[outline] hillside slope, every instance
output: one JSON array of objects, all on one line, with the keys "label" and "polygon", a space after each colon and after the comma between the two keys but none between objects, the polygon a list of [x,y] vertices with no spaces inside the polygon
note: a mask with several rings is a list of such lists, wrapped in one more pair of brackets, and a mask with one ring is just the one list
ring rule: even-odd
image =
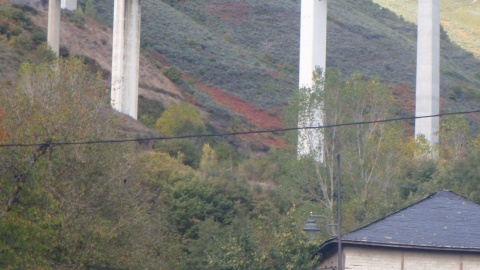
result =
[{"label": "hillside slope", "polygon": [[[107,27],[103,24],[89,17],[84,17],[85,21],[80,24],[70,21],[64,12],[62,19],[61,28],[60,41],[62,45],[68,48],[70,55],[87,57],[95,60],[98,65],[107,72],[107,78],[111,69],[112,35],[111,29]],[[146,98],[160,102],[167,105],[174,101],[183,99],[184,98],[178,87],[162,74],[161,72],[151,61],[147,60],[147,54],[142,54],[140,61],[140,77],[142,78],[139,89],[139,95]],[[46,31],[48,22],[48,10],[40,8],[38,16],[32,16],[32,21]]]},{"label": "hillside slope", "polygon": [[[441,23],[451,39],[465,49],[473,53],[478,58],[480,58],[480,2],[475,0],[464,0],[460,1],[456,0],[440,0],[441,18]],[[373,0],[383,6],[388,8],[401,16],[411,23],[416,23],[417,19],[417,15],[416,11],[417,7],[417,1],[413,0],[396,1],[394,0]]]},{"label": "hillside slope", "polygon": [[[215,0],[173,1],[143,0],[142,5],[142,53],[140,83],[140,115],[145,114],[155,117],[172,102],[187,101],[197,106],[216,128],[224,130],[239,130],[231,123],[242,123],[240,129],[257,128],[275,128],[280,126],[279,113],[297,87],[300,8],[300,1],[284,0],[262,2],[251,0]],[[413,114],[414,98],[416,47],[416,26],[370,0],[346,0],[329,2],[328,29],[327,67],[339,67],[346,76],[358,71],[368,76],[378,75],[397,92],[399,103],[399,115],[409,115]],[[477,108],[480,98],[480,61],[468,52],[451,42],[444,31],[442,37],[441,85],[442,111],[453,111]],[[68,47],[72,55],[83,55],[95,60],[104,70],[109,70],[111,61],[111,29],[87,17],[83,26],[71,22],[63,16],[61,43]],[[112,22],[113,1],[96,1],[95,5],[100,18],[109,26]],[[172,65],[178,67],[183,74],[183,78],[173,83],[161,73]],[[46,29],[46,11],[42,10],[39,16],[33,16],[34,22]],[[79,4],[84,5],[85,1],[80,0]]]},{"label": "hillside slope", "polygon": [[[201,82],[218,88],[245,101],[265,109],[286,103],[290,95],[297,87],[299,24],[299,15],[300,1],[289,1],[285,0],[262,2],[250,0],[236,1],[217,0],[179,1],[165,1],[143,0],[142,29],[142,47],[151,48],[163,55],[169,64],[178,66],[183,71]],[[340,67],[347,76],[357,71],[369,76],[379,75],[383,81],[392,84],[405,84],[412,88],[415,83],[416,39],[416,26],[402,19],[392,12],[368,0],[360,1],[330,1],[329,6],[328,51],[327,67]],[[480,61],[450,41],[445,33],[442,36],[442,69],[441,85],[443,102],[447,105],[442,107],[443,112],[452,108],[471,108],[477,105],[472,99],[478,99],[480,86]],[[104,3],[98,3],[98,8],[107,23],[111,21],[111,6]]]}]

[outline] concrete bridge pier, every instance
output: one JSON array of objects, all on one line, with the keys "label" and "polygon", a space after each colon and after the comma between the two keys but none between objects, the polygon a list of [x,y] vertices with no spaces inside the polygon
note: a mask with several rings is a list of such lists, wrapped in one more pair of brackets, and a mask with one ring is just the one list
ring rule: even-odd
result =
[{"label": "concrete bridge pier", "polygon": [[[435,115],[439,113],[440,56],[440,5],[439,0],[418,0],[418,23],[417,46],[417,61],[416,84],[416,109],[415,113],[416,117],[423,116]],[[439,117],[426,118],[416,119],[415,124],[415,136],[424,135],[426,139],[432,146],[438,143],[439,139],[438,133],[439,129]]]},{"label": "concrete bridge pier", "polygon": [[141,6],[141,0],[115,0],[114,7],[113,39],[112,60],[111,89],[111,106],[118,111],[128,115],[137,120],[138,98],[139,68],[140,42]]},{"label": "concrete bridge pier", "polygon": [[61,0],[61,8],[64,9],[68,10],[73,11],[77,10],[77,0]]},{"label": "concrete bridge pier", "polygon": [[61,8],[61,4],[60,0],[49,0],[48,19],[48,28],[47,41],[49,45],[58,58],[59,52],[60,24]]},{"label": "concrete bridge pier", "polygon": [[[326,50],[327,28],[327,0],[301,0],[301,18],[300,41],[299,85],[300,88],[306,87],[309,88],[313,86],[313,80],[312,76],[316,68],[321,68],[324,76],[326,67]],[[312,129],[308,130],[299,130],[298,137],[297,154],[299,157],[312,154],[318,161],[323,162],[323,132],[319,129]],[[318,109],[310,112],[300,112],[299,119],[299,126],[323,126],[323,113],[319,104]]]}]

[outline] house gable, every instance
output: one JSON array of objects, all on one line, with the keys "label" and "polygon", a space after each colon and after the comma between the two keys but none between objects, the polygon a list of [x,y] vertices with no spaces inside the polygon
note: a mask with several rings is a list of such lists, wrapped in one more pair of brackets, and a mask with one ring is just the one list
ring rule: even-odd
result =
[{"label": "house gable", "polygon": [[[466,270],[480,269],[480,205],[466,198],[447,190],[443,190],[433,194],[422,200],[381,219],[342,236],[342,256],[345,269],[360,270],[378,270],[382,269],[403,270],[422,270],[426,269],[453,270],[461,269]],[[337,239],[329,239],[321,247],[318,253],[322,253],[321,263],[318,269],[337,269]]]},{"label": "house gable", "polygon": [[386,217],[347,234],[342,237],[342,241],[354,244],[354,243],[372,245],[439,249],[480,251],[480,205],[473,202],[448,190],[443,190],[433,194],[426,198],[418,202],[400,210]]}]

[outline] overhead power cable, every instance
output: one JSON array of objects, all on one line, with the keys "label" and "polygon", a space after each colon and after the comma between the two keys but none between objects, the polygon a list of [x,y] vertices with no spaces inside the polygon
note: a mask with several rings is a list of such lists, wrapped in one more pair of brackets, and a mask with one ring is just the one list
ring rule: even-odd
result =
[{"label": "overhead power cable", "polygon": [[243,135],[269,133],[276,133],[297,130],[324,129],[338,127],[369,124],[411,120],[424,118],[441,117],[443,116],[460,115],[475,113],[479,113],[480,110],[473,110],[471,111],[467,111],[444,113],[434,115],[422,116],[416,116],[393,118],[378,120],[354,122],[334,124],[330,125],[316,126],[294,127],[278,129],[261,130],[257,130],[238,132],[215,134],[196,134],[180,136],[162,137],[150,137],[146,138],[124,139],[99,140],[91,141],[80,141],[76,142],[74,141],[35,143],[24,143],[0,144],[0,147],[4,148],[9,147],[30,147],[66,145],[87,145],[96,144],[119,143],[133,142],[152,141],[183,139],[195,138],[216,137],[221,137]]}]

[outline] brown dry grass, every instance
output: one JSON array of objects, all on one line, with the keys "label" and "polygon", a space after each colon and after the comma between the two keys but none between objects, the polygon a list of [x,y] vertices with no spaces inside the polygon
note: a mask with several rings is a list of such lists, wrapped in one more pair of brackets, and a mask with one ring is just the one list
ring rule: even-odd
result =
[{"label": "brown dry grass", "polygon": [[[85,17],[85,24],[81,27],[71,22],[64,18],[62,18],[60,38],[60,43],[68,48],[71,55],[86,56],[95,60],[105,70],[111,71],[112,53],[112,29],[97,21],[91,18]],[[140,83],[139,94],[149,99],[160,101],[166,105],[179,100],[183,100],[183,96],[178,87],[165,77],[157,67],[156,67],[142,55],[140,62]],[[46,30],[48,22],[47,11],[40,10],[39,15],[31,17],[35,24]],[[165,93],[152,90],[153,89],[163,89]]]}]

